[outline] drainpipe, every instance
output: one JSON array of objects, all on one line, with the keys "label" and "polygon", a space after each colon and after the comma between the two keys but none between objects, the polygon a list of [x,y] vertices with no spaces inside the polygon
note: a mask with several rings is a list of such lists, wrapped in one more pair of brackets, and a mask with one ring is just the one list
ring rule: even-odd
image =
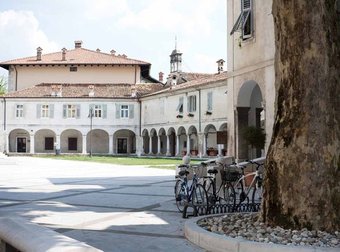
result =
[{"label": "drainpipe", "polygon": [[199,133],[201,133],[201,122],[202,124],[201,119],[201,89],[198,89],[199,93]]},{"label": "drainpipe", "polygon": [[5,132],[6,130],[6,123],[7,125],[6,119],[7,115],[6,117],[6,110],[7,112],[6,105],[6,98],[3,98],[4,105],[3,110],[4,110],[3,113],[3,125],[4,123],[3,128]]},{"label": "drainpipe", "polygon": [[138,100],[137,100],[139,104],[139,134],[140,138],[142,135],[142,131],[141,133],[142,129],[142,124],[141,126],[142,122],[142,104],[140,99],[138,97]]}]

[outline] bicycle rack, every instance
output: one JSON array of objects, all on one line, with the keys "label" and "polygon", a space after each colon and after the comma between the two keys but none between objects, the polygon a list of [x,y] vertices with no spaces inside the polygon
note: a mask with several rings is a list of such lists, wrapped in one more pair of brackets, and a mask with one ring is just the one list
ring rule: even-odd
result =
[{"label": "bicycle rack", "polygon": [[[194,206],[190,204],[185,205],[182,215],[183,218],[193,217],[206,215],[213,214],[229,213],[244,212],[258,212],[260,209],[260,203],[245,203],[241,204],[235,208],[233,205],[229,204],[216,204],[211,206],[203,205],[198,206]],[[188,209],[192,209],[192,213],[188,213]]]}]

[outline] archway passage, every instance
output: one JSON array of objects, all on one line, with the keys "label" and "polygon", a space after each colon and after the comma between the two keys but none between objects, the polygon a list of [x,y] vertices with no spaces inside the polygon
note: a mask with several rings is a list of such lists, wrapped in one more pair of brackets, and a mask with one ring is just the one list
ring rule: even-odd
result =
[{"label": "archway passage", "polygon": [[142,133],[143,141],[143,152],[144,154],[148,154],[150,151],[149,147],[150,143],[150,137],[147,129],[144,129]]},{"label": "archway passage", "polygon": [[158,146],[159,144],[158,148],[159,146],[158,153],[161,155],[166,155],[167,151],[167,136],[164,128],[162,128],[159,130],[158,137],[159,135],[159,139],[158,142],[159,140]]},{"label": "archway passage", "polygon": [[204,132],[204,143],[203,145],[205,149],[205,154],[207,154],[209,156],[217,156],[218,152],[217,139],[217,131],[215,126],[211,124],[209,124],[205,127]]},{"label": "archway passage", "polygon": [[109,153],[109,135],[106,131],[99,129],[94,129],[87,134],[86,140],[87,144],[86,145],[87,149],[87,153],[96,154],[105,154]]},{"label": "archway passage", "polygon": [[261,156],[261,150],[252,150],[248,145],[243,136],[243,132],[246,127],[250,126],[254,126],[260,128],[263,124],[264,117],[263,114],[263,100],[261,90],[259,86],[255,81],[251,80],[244,83],[241,87],[238,94],[237,101],[237,155],[240,160],[258,157]]},{"label": "archway passage", "polygon": [[188,148],[188,152],[189,150],[191,156],[197,156],[198,154],[198,137],[197,130],[195,126],[190,126],[188,130],[189,140],[190,141],[188,147],[190,150]]},{"label": "archway passage", "polygon": [[56,135],[55,132],[49,129],[41,129],[36,132],[34,137],[35,139],[35,153],[53,153],[55,150]]},{"label": "archway passage", "polygon": [[136,136],[134,132],[130,130],[126,129],[121,129],[123,130],[119,130],[114,133],[114,153],[119,154],[132,154],[136,153]]},{"label": "archway passage", "polygon": [[167,134],[169,138],[168,137],[169,141],[169,152],[170,156],[175,156],[176,154],[176,134],[175,129],[171,127],[170,129],[169,127]]},{"label": "archway passage", "polygon": [[177,132],[178,138],[178,153],[176,154],[183,156],[187,154],[187,137],[185,128],[182,126],[180,127],[179,127]]},{"label": "archway passage", "polygon": [[9,135],[9,152],[28,153],[30,152],[30,137],[29,132],[23,129],[15,129],[11,131]]},{"label": "archway passage", "polygon": [[61,153],[82,153],[83,144],[82,141],[82,135],[80,131],[73,129],[67,129],[62,132],[60,137],[60,141]]},{"label": "archway passage", "polygon": [[151,143],[150,148],[150,154],[157,154],[158,140],[157,132],[154,128],[150,130],[150,139]]}]

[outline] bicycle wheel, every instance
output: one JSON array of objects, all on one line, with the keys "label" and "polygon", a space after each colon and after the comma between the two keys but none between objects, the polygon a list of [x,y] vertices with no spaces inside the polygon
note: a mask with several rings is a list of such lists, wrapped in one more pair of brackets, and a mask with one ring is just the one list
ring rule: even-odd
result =
[{"label": "bicycle wheel", "polygon": [[257,211],[258,209],[256,205],[259,204],[261,204],[262,198],[262,187],[261,182],[257,179],[255,184],[252,189],[252,200],[251,200],[253,207],[253,211]]},{"label": "bicycle wheel", "polygon": [[208,200],[208,202],[210,206],[215,204],[216,199],[215,198],[213,186],[214,186],[214,182],[213,179],[209,178],[208,178],[204,180],[203,186],[207,194]]},{"label": "bicycle wheel", "polygon": [[227,182],[223,188],[223,196],[224,196],[222,200],[223,200],[223,203],[228,204],[234,206],[236,205],[236,193],[234,188],[230,182]]},{"label": "bicycle wheel", "polygon": [[198,214],[204,214],[207,212],[208,206],[208,199],[207,194],[204,188],[201,184],[196,184],[194,188],[193,187],[192,198],[192,204],[196,209],[194,210],[198,212]]},{"label": "bicycle wheel", "polygon": [[175,185],[175,195],[176,203],[177,207],[180,212],[183,212],[184,208],[188,201],[187,196],[185,190],[185,186],[182,181],[178,180]]}]

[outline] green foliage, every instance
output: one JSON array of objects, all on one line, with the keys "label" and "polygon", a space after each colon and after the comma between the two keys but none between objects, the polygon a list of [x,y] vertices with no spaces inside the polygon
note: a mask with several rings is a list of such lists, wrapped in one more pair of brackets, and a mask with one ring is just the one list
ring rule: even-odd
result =
[{"label": "green foliage", "polygon": [[3,76],[1,77],[0,78],[0,95],[4,95],[7,91],[7,82],[4,76]]},{"label": "green foliage", "polygon": [[262,149],[264,148],[266,135],[263,130],[264,129],[253,126],[248,126],[244,128],[243,128],[241,132],[242,135],[244,140],[250,145],[254,148]]}]

